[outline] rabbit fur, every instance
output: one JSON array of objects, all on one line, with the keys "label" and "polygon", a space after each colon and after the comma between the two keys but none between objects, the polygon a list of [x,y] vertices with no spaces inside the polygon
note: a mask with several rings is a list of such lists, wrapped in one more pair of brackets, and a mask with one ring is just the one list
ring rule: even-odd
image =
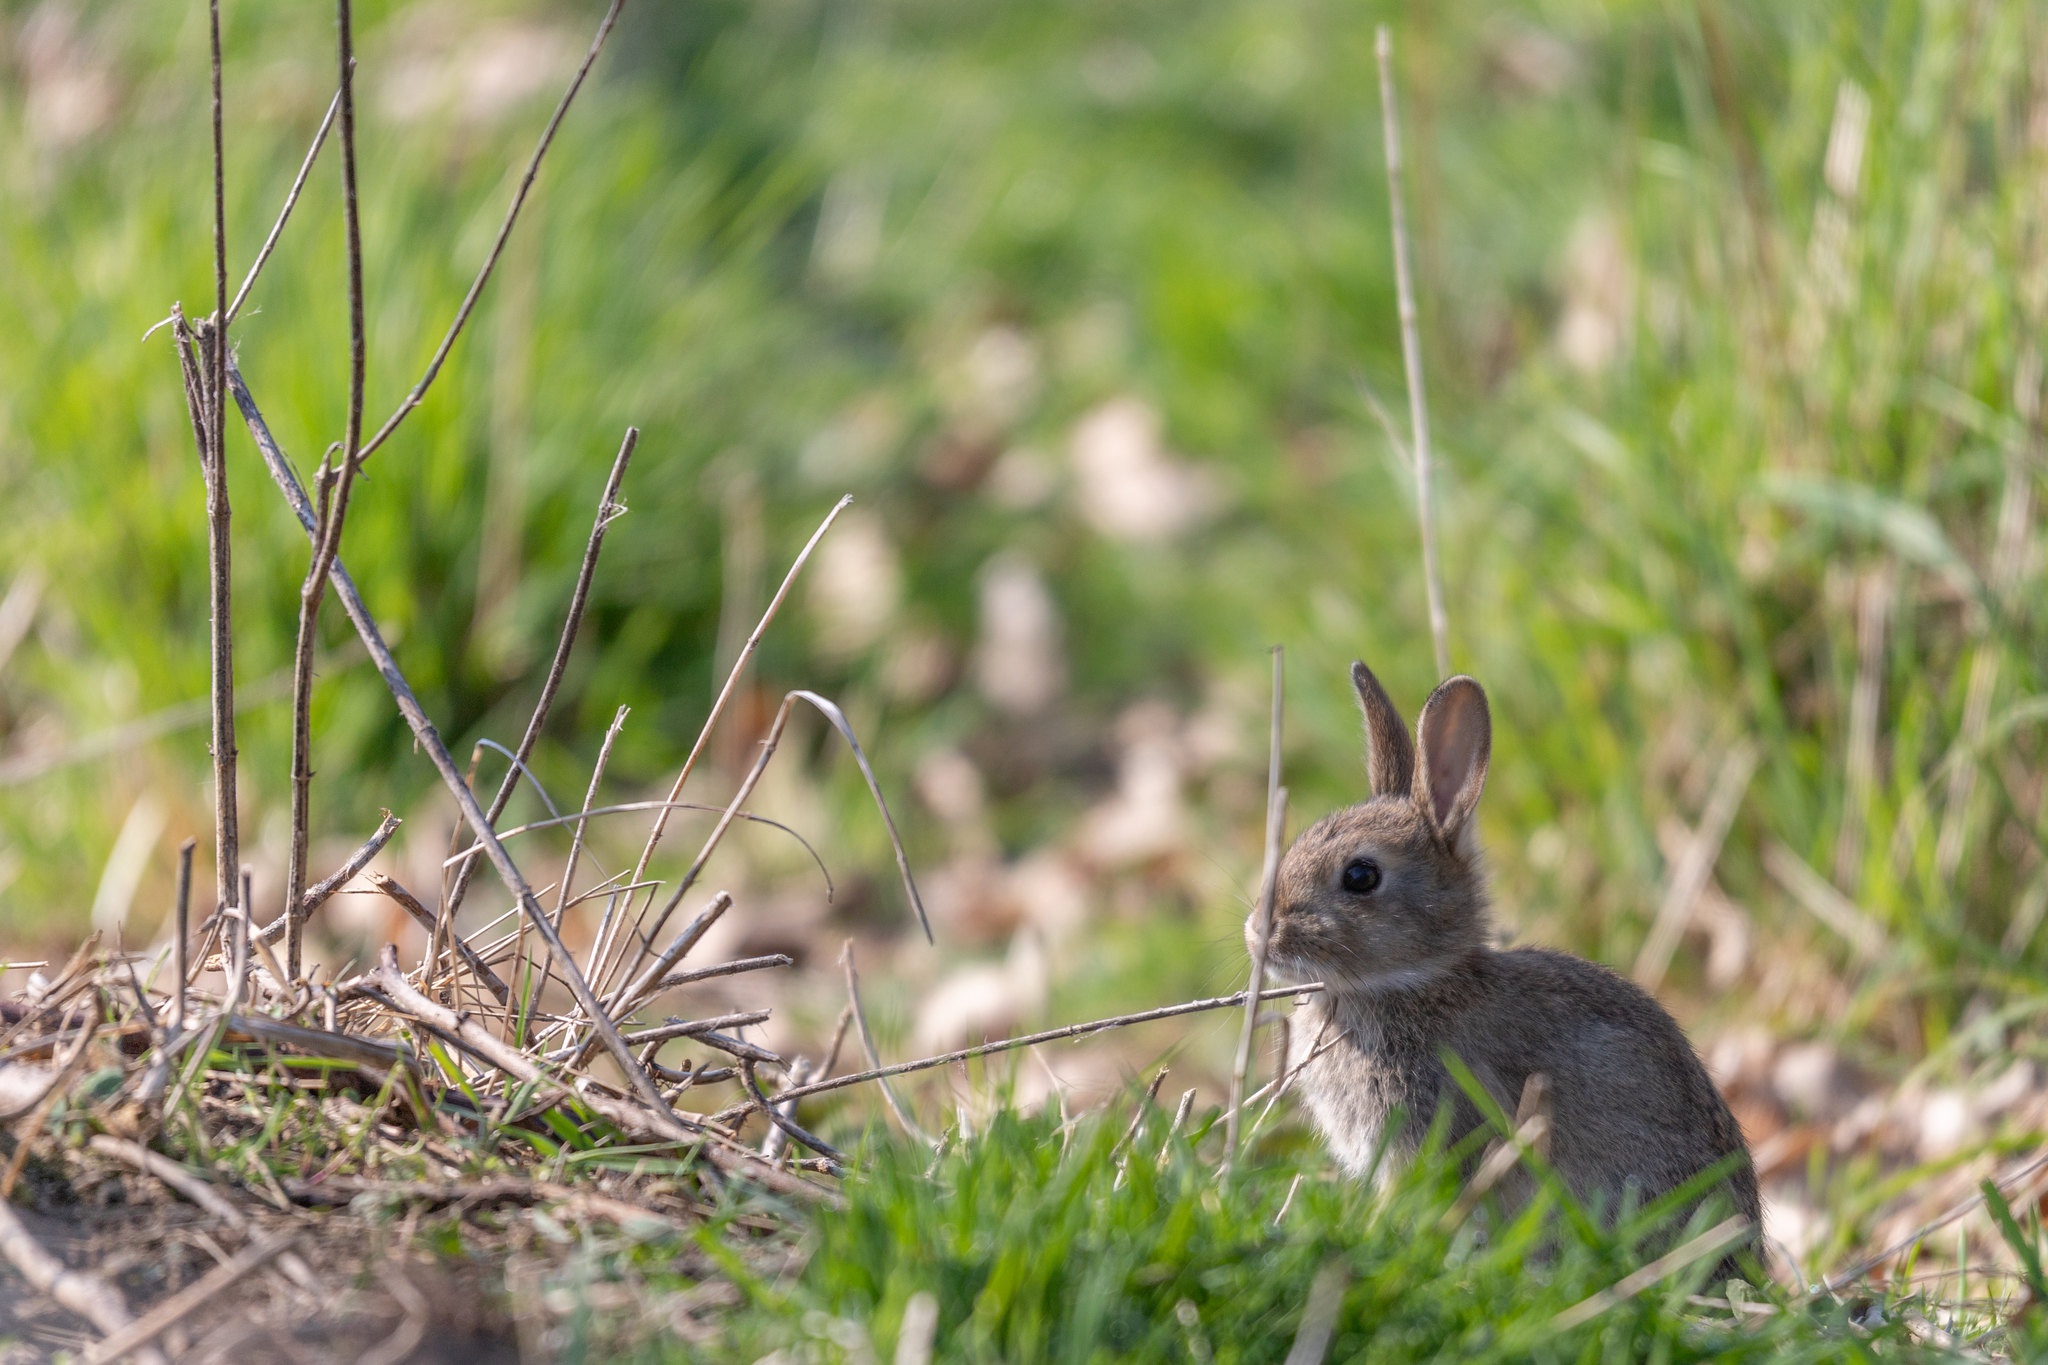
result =
[{"label": "rabbit fur", "polygon": [[[1427,699],[1412,745],[1399,715],[1371,670],[1357,662],[1351,674],[1365,716],[1371,800],[1336,812],[1301,833],[1278,869],[1268,962],[1283,980],[1324,982],[1291,1032],[1302,1068],[1296,1083],[1334,1155],[1355,1176],[1377,1169],[1382,1179],[1414,1156],[1440,1107],[1447,1108],[1453,1144],[1486,1122],[1445,1066],[1444,1053],[1459,1057],[1504,1112],[1514,1115],[1526,1096],[1548,1095],[1548,1159],[1571,1192],[1608,1216],[1656,1198],[1733,1154],[1740,1159],[1718,1188],[1733,1210],[1751,1220],[1753,1254],[1762,1228],[1756,1178],[1741,1129],[1677,1024],[1647,993],[1604,968],[1558,950],[1494,948],[1474,817],[1490,756],[1490,716],[1483,688],[1468,676],[1448,679]],[[1536,1186],[1519,1162],[1494,1193],[1510,1209],[1527,1200]],[[1743,1273],[1732,1253],[1716,1276]]]}]

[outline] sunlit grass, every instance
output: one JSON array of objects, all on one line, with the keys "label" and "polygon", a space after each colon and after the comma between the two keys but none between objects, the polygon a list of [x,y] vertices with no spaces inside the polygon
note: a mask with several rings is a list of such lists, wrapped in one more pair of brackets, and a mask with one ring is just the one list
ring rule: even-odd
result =
[{"label": "sunlit grass", "polygon": [[[1296,1340],[1319,1278],[1340,1290],[1325,1359],[1854,1361],[1946,1358],[1900,1325],[1920,1300],[1811,1300],[1776,1288],[1739,1290],[1736,1314],[1705,1281],[1713,1258],[1682,1267],[1580,1322],[1559,1316],[1607,1291],[1645,1263],[1649,1219],[1608,1234],[1576,1211],[1561,1215],[1555,1190],[1513,1221],[1453,1213],[1459,1186],[1454,1164],[1432,1154],[1379,1192],[1336,1177],[1314,1156],[1277,1149],[1230,1178],[1218,1178],[1209,1121],[1162,1143],[1167,1115],[1154,1111],[1148,1131],[1125,1147],[1126,1115],[1113,1112],[1064,1129],[1055,1116],[998,1115],[986,1130],[942,1156],[876,1136],[843,1212],[818,1212],[805,1232],[801,1272],[765,1276],[729,1260],[748,1297],[722,1343],[698,1353],[672,1346],[666,1358],[753,1360],[773,1347],[792,1360],[890,1359],[914,1297],[931,1295],[937,1310],[936,1361],[1284,1360]],[[1985,1344],[2024,1353],[2046,1346],[2021,1330]]]}]

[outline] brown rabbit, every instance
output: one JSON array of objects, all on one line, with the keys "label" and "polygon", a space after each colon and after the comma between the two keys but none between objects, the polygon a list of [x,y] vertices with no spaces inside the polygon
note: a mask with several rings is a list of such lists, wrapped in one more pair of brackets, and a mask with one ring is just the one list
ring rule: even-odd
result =
[{"label": "brown rabbit", "polygon": [[[1475,680],[1460,675],[1440,684],[1422,709],[1414,745],[1381,684],[1362,662],[1351,673],[1364,712],[1371,800],[1327,816],[1298,836],[1280,866],[1268,960],[1283,979],[1325,982],[1292,1031],[1299,1060],[1321,1041],[1327,1046],[1296,1081],[1334,1154],[1353,1174],[1364,1174],[1378,1158],[1398,1165],[1412,1158],[1440,1105],[1449,1105],[1453,1142],[1485,1122],[1441,1060],[1447,1052],[1460,1058],[1502,1109],[1513,1115],[1532,1076],[1550,1100],[1549,1159],[1569,1189],[1614,1216],[1628,1194],[1639,1206],[1735,1153],[1741,1161],[1720,1187],[1735,1210],[1761,1229],[1757,1182],[1740,1128],[1675,1021],[1645,992],[1600,966],[1555,950],[1493,948],[1474,815],[1488,767],[1491,732],[1487,697]],[[1496,1189],[1510,1207],[1527,1199],[1534,1184],[1521,1169]],[[1389,1142],[1386,1129],[1396,1109],[1407,1118]],[[1732,1255],[1717,1277],[1738,1273]]]}]

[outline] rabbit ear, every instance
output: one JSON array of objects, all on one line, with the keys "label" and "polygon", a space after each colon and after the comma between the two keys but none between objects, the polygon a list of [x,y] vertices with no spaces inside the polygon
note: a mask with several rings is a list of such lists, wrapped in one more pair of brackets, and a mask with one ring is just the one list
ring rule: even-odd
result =
[{"label": "rabbit ear", "polygon": [[1352,679],[1364,714],[1369,785],[1372,796],[1398,796],[1408,793],[1413,783],[1414,753],[1404,722],[1377,678],[1362,661],[1352,664]]},{"label": "rabbit ear", "polygon": [[1456,846],[1478,802],[1487,771],[1490,754],[1490,713],[1483,689],[1472,678],[1461,675],[1443,682],[1426,701],[1418,722],[1418,746],[1420,758],[1413,775],[1413,797],[1447,843]]}]

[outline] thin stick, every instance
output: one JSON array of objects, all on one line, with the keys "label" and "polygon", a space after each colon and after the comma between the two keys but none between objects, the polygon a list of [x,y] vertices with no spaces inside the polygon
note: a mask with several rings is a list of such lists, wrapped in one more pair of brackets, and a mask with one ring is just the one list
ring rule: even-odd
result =
[{"label": "thin stick", "polygon": [[[755,971],[793,965],[794,959],[784,953],[772,953],[678,973],[672,973],[653,983],[647,993],[648,997],[668,990],[709,979]],[[839,1032],[843,1035],[845,1024],[839,1025]]]},{"label": "thin stick", "polygon": [[[837,730],[850,749],[880,813],[894,853],[905,894],[929,943],[934,941],[930,923],[914,880],[905,850],[871,764],[841,709],[832,701],[816,693],[799,689],[786,693],[753,765],[687,872],[642,938],[643,943],[656,936],[701,872],[773,757],[794,705],[799,700],[809,703]],[[647,948],[639,946],[627,969],[635,967]]]},{"label": "thin stick", "polygon": [[1376,44],[1380,78],[1383,126],[1403,360],[1409,398],[1413,459],[1429,616],[1438,676],[1449,677],[1448,627],[1435,537],[1431,490],[1431,449],[1417,310],[1410,258],[1409,239],[1400,184],[1403,161],[1393,73],[1391,32],[1384,24],[1378,27]]},{"label": "thin stick", "polygon": [[842,1047],[852,1021],[853,1012],[851,1004],[843,1008],[836,1022],[822,1062],[812,1079],[822,1079],[829,1076],[836,1067]]},{"label": "thin stick", "polygon": [[217,904],[233,905],[237,895],[236,877],[240,865],[237,792],[237,756],[234,707],[230,504],[224,465],[224,433],[227,282],[225,232],[221,38],[218,0],[209,0],[213,177],[213,244],[216,305],[211,328],[201,331],[207,370],[202,389],[203,406],[208,415],[204,466],[207,475],[211,620],[212,747],[214,764]]},{"label": "thin stick", "polygon": [[[395,947],[387,944],[380,952],[378,966],[353,986],[378,998],[511,1077],[533,1084],[550,1103],[557,1097],[579,1102],[633,1135],[649,1136],[695,1149],[725,1172],[744,1174],[769,1188],[815,1200],[832,1198],[826,1192],[790,1176],[729,1140],[722,1130],[699,1119],[676,1114],[662,1101],[649,1106],[627,1096],[616,1098],[593,1086],[574,1091],[546,1074],[530,1056],[491,1035],[472,1017],[428,999],[412,986],[399,967]],[[780,1061],[773,1054],[716,1034],[704,1037],[706,1043],[754,1060]],[[645,1080],[645,1073],[621,1039],[620,1046],[632,1076]]]},{"label": "thin stick", "polygon": [[250,290],[273,251],[296,204],[338,112],[341,96],[338,90],[329,105],[276,220],[227,311],[227,320],[231,324],[239,312]]},{"label": "thin stick", "polygon": [[[442,922],[408,890],[394,879],[380,872],[370,872],[365,878],[376,890],[406,911],[411,918],[432,935],[438,932]],[[510,1001],[510,989],[460,935],[450,927],[447,932],[455,953],[477,979],[503,1004]],[[430,969],[437,959],[429,957]]]},{"label": "thin stick", "polygon": [[[651,1079],[638,1065],[609,1017],[604,1014],[589,984],[524,877],[491,828],[477,800],[404,677],[380,631],[337,557],[332,573],[337,594],[420,748],[425,751],[465,817],[484,844],[487,857],[548,948],[550,959],[590,1018],[597,1034],[638,1093],[653,1106],[667,1112]],[[291,465],[275,442],[239,375],[231,371],[234,396],[269,471],[304,528],[312,535],[319,523]]]},{"label": "thin stick", "polygon": [[1236,1051],[1226,1109],[1226,1139],[1222,1165],[1226,1176],[1235,1161],[1244,1086],[1249,1066],[1274,917],[1277,882],[1287,803],[1287,790],[1280,785],[1284,695],[1284,652],[1277,646],[1273,648],[1267,813],[1260,895],[1255,914],[1247,1004]]},{"label": "thin stick", "polygon": [[383,1073],[397,1068],[411,1085],[420,1079],[412,1052],[399,1044],[340,1032],[297,1025],[259,1015],[230,1014],[224,1017],[220,1041],[235,1042],[253,1041],[292,1048],[306,1057],[345,1060],[368,1072]]},{"label": "thin stick", "polygon": [[1282,1223],[1304,1178],[1305,1173],[1297,1172],[1291,1181],[1287,1194],[1284,1198],[1281,1207],[1276,1213],[1273,1222],[1276,1227]]},{"label": "thin stick", "polygon": [[[694,1038],[723,1029],[747,1027],[765,1022],[772,1015],[766,1010],[751,1010],[693,1020],[682,1020],[624,1034],[626,1041],[635,1046],[666,1042],[679,1038]],[[544,1055],[542,1060],[551,1064],[567,1060],[574,1048],[563,1048]]]},{"label": "thin stick", "polygon": [[1313,1046],[1302,1060],[1246,1100],[1245,1108],[1265,1097],[1266,1103],[1252,1125],[1251,1134],[1256,1135],[1277,1103],[1309,1065],[1326,1053],[1347,1035],[1342,1033],[1332,1037],[1325,1038],[1330,1020],[1327,1014]]},{"label": "thin stick", "polygon": [[1599,1316],[1679,1270],[1722,1251],[1751,1233],[1754,1227],[1747,1218],[1738,1215],[1727,1219],[1599,1292],[1558,1314],[1551,1320],[1550,1328],[1557,1332],[1567,1331]]},{"label": "thin stick", "polygon": [[189,969],[189,913],[193,858],[197,841],[188,837],[180,846],[174,917],[175,921],[174,964],[175,983],[172,1007],[172,1037],[180,1036],[184,1032],[186,1015],[186,987]]},{"label": "thin stick", "polygon": [[252,958],[246,910],[238,906],[223,912],[222,927],[224,936],[232,935],[226,940],[230,966],[225,1009],[230,1012],[240,1007],[247,988],[249,972]]},{"label": "thin stick", "polygon": [[589,816],[594,806],[616,740],[630,711],[629,706],[619,706],[601,745],[584,802],[578,814],[571,846],[558,892],[555,916],[558,927],[566,909],[575,872],[584,846]]},{"label": "thin stick", "polygon": [[1168,1130],[1163,1140],[1157,1164],[1163,1169],[1170,1153],[1171,1142],[1183,1130],[1190,1115],[1199,1089],[1191,1086],[1181,1095]]},{"label": "thin stick", "polygon": [[319,480],[319,523],[309,566],[301,586],[294,661],[290,831],[283,910],[287,923],[287,969],[294,979],[300,974],[304,915],[300,905],[305,886],[310,820],[310,716],[314,653],[320,613],[342,538],[360,460],[366,360],[361,241],[355,133],[353,33],[351,0],[337,0],[339,101],[350,347],[348,401],[339,465],[329,488],[329,466],[323,461]]},{"label": "thin stick", "polygon": [[[1283,1365],[1321,1365],[1327,1354],[1337,1318],[1341,1311],[1348,1272],[1342,1261],[1333,1259],[1319,1269],[1311,1284],[1298,1329]],[[1275,1220],[1276,1226],[1285,1215],[1302,1177],[1298,1174],[1288,1196]]]},{"label": "thin stick", "polygon": [[[504,841],[543,829],[577,824],[586,818],[660,809],[693,811],[724,815],[729,808],[702,803],[646,800],[590,808],[565,815],[557,815],[496,831],[498,839]],[[827,867],[813,845],[790,825],[750,811],[741,810],[731,813],[735,820],[767,826],[786,834],[800,844],[818,869],[825,883],[828,901],[837,893]],[[484,845],[477,841],[450,852],[441,864],[443,868],[451,867],[481,851]],[[647,879],[631,884],[634,890],[661,885],[659,879]],[[572,905],[588,897],[586,893],[572,901]],[[628,875],[623,871],[610,880]]]},{"label": "thin stick", "polygon": [[[778,1103],[880,1079],[953,1064],[981,1056],[1049,1042],[1088,1036],[1101,1031],[1199,1012],[1244,1006],[1250,992],[1241,991],[1227,996],[1194,1001],[1141,1012],[1060,1027],[1025,1036],[991,1042],[927,1058],[905,1062],[815,1082],[780,1092],[775,1098]],[[1267,989],[1259,994],[1261,1001],[1326,990],[1321,982]]]},{"label": "thin stick", "polygon": [[82,1358],[84,1365],[104,1365],[147,1346],[180,1321],[238,1283],[263,1264],[274,1259],[296,1239],[296,1232],[256,1239],[228,1261],[222,1262],[190,1285],[156,1304],[145,1315],[91,1347]]},{"label": "thin stick", "polygon": [[[1876,1254],[1865,1256],[1847,1268],[1825,1277],[1814,1286],[1812,1292],[1832,1294],[1924,1240],[1929,1236],[1961,1218],[1985,1202],[1981,1189],[1949,1208],[1939,1216]],[[2048,1155],[2040,1155],[1995,1182],[2001,1193],[2009,1197],[2030,1177],[2048,1167]]]},{"label": "thin stick", "polygon": [[660,978],[693,948],[733,904],[729,892],[719,891],[713,899],[676,937],[639,979],[615,993],[607,1002],[614,1011],[628,1012],[647,998]]},{"label": "thin stick", "polygon": [[1155,1102],[1159,1091],[1169,1070],[1163,1066],[1155,1075],[1137,1104],[1130,1122],[1126,1129],[1112,1149],[1111,1160],[1120,1164],[1122,1155],[1134,1145],[1143,1127],[1146,1116]]},{"label": "thin stick", "polygon": [[548,1075],[526,1054],[491,1035],[471,1017],[432,1000],[414,987],[399,967],[395,946],[387,944],[380,950],[378,966],[363,979],[388,999],[392,1008],[409,1015],[453,1040],[462,1048],[508,1076],[540,1087],[546,1100],[578,1098],[604,1116],[635,1132],[653,1132],[664,1139],[686,1145],[697,1141],[704,1130],[662,1106],[647,1110],[629,1101],[613,1102],[593,1092],[577,1096],[565,1082]]},{"label": "thin stick", "polygon": [[[100,1332],[112,1335],[129,1327],[134,1320],[119,1290],[98,1276],[71,1271],[35,1239],[9,1202],[0,1199],[0,1251],[31,1287],[55,1301],[62,1307],[93,1324]],[[138,1360],[164,1365],[164,1356],[147,1346],[136,1353]]]},{"label": "thin stick", "polygon": [[760,1086],[754,1070],[755,1064],[753,1059],[743,1057],[740,1064],[742,1082],[757,1106],[768,1118],[772,1124],[790,1137],[817,1152],[838,1167],[842,1167],[848,1162],[844,1154],[798,1124],[794,1118],[794,1103],[770,1103]]},{"label": "thin stick", "polygon": [[120,1160],[156,1178],[219,1221],[236,1230],[243,1229],[247,1223],[247,1215],[210,1183],[180,1163],[131,1141],[105,1134],[90,1137],[88,1144],[93,1150]]},{"label": "thin stick", "polygon": [[[740,677],[814,550],[837,518],[852,501],[851,494],[842,497],[827,514],[796,557],[777,591],[739,653],[668,795],[668,803],[677,802],[684,787],[736,687]],[[667,813],[665,809],[656,819],[633,873],[632,881],[641,881],[667,826]]]},{"label": "thin stick", "polygon": [[[850,937],[844,941],[840,961],[846,982],[848,1005],[864,1054],[871,1069],[881,1068],[878,1049],[869,1026],[859,992],[859,980],[855,962],[854,941]],[[932,1145],[933,1140],[910,1116],[886,1078],[880,1078],[879,1083],[886,1106],[904,1132],[925,1145]]]},{"label": "thin stick", "polygon": [[364,460],[384,443],[403,420],[421,402],[465,326],[504,249],[540,167],[557,130],[604,45],[625,0],[612,0],[584,59],[545,128],[517,188],[492,247],[420,381],[362,449],[360,459]]},{"label": "thin stick", "polygon": [[[554,917],[555,927],[560,928],[569,905],[577,903],[568,899],[584,843],[588,824],[613,747],[631,708],[620,705],[601,745],[584,801],[577,817],[571,847],[558,890]],[[526,976],[526,946],[523,920],[515,936],[513,980],[522,981]],[[621,902],[621,896],[615,894],[609,897],[594,942],[601,944],[609,934],[612,919]],[[508,1018],[507,1030],[523,1044],[530,1011],[521,1009],[516,1020]],[[590,958],[594,967],[600,959],[594,947]],[[630,902],[633,892],[626,892],[625,899]]]},{"label": "thin stick", "polygon": [[[553,659],[513,761],[486,813],[493,823],[503,812],[544,727],[561,684],[585,612],[601,548],[609,525],[627,510],[618,499],[623,479],[639,439],[638,428],[628,427],[603,490]],[[447,901],[450,914],[459,909],[478,863],[470,858],[460,865]]]},{"label": "thin stick", "polygon": [[1639,955],[1632,977],[1646,990],[1653,991],[1662,983],[1672,957],[1707,884],[1761,755],[1753,741],[1739,740],[1724,758],[1693,836],[1671,872],[1666,892]]},{"label": "thin stick", "polygon": [[[401,819],[386,810],[377,830],[332,874],[303,893],[300,903],[304,914],[309,916],[363,870],[382,850],[402,823]],[[281,916],[256,930],[255,939],[258,943],[272,944],[285,935],[289,924],[289,917]]]}]

